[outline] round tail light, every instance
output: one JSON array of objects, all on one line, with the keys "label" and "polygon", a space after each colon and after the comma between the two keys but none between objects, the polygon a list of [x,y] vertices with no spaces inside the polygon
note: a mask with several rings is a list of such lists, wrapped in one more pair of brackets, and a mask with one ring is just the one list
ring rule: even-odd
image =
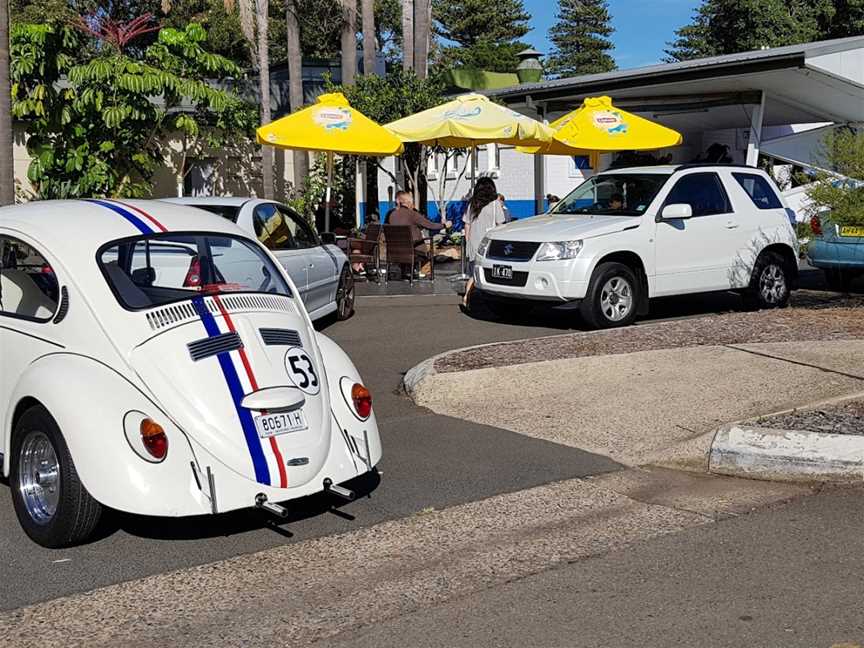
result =
[{"label": "round tail light", "polygon": [[140,429],[141,439],[144,447],[149,454],[156,459],[161,460],[167,455],[168,445],[168,440],[163,428],[157,423],[149,418],[144,418],[140,424]]},{"label": "round tail light", "polygon": [[360,418],[366,419],[371,415],[372,407],[372,397],[370,391],[364,386],[356,382],[351,389],[351,395],[355,411]]}]

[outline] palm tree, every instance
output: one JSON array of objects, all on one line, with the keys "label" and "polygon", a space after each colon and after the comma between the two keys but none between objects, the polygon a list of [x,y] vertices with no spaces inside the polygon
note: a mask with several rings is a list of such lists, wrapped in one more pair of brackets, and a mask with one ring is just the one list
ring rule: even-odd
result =
[{"label": "palm tree", "polygon": [[[269,64],[269,22],[268,18],[269,10],[269,0],[255,0],[256,10],[257,44],[257,61],[259,72],[259,85],[261,106],[260,111],[262,125],[271,122],[271,108]],[[262,146],[262,163],[263,197],[267,199],[274,199],[274,174],[273,165],[274,159],[273,148],[269,146]]]},{"label": "palm tree", "polygon": [[375,70],[376,53],[377,45],[375,27],[374,0],[362,0],[362,22],[363,44],[363,66],[364,74],[373,74]]},{"label": "palm tree", "polygon": [[403,70],[409,71],[414,69],[414,0],[402,0],[402,23],[403,45]]},{"label": "palm tree", "polygon": [[11,101],[9,35],[9,5],[8,0],[0,0],[0,205],[10,204],[14,203],[14,177],[13,144],[11,113]]},{"label": "palm tree", "polygon": [[431,0],[415,0],[414,5],[415,9],[414,16],[415,33],[414,34],[414,68],[418,77],[422,78],[426,78],[428,73],[428,58],[431,23]]},{"label": "palm tree", "polygon": [[343,22],[341,36],[341,59],[342,85],[349,85],[353,83],[357,65],[356,56],[356,31],[357,21],[356,0],[341,0],[343,11]]},{"label": "palm tree", "polygon": [[[286,0],[286,30],[289,79],[289,98],[290,110],[293,112],[300,109],[304,102],[304,97],[302,77],[302,55],[300,41],[300,32],[297,13],[298,9],[296,0]],[[295,190],[301,189],[309,172],[309,163],[308,154],[304,151],[294,150],[293,155],[293,177]]]}]

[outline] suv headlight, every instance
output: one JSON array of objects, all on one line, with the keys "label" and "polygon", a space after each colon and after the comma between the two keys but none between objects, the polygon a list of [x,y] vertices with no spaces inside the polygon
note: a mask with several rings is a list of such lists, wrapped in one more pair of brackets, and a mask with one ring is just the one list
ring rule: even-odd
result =
[{"label": "suv headlight", "polygon": [[538,251],[536,261],[561,260],[576,258],[583,246],[583,240],[576,240],[572,241],[546,242],[542,244]]},{"label": "suv headlight", "polygon": [[484,236],[479,245],[477,249],[477,255],[480,256],[485,257],[487,253],[490,244],[490,240],[488,237]]}]

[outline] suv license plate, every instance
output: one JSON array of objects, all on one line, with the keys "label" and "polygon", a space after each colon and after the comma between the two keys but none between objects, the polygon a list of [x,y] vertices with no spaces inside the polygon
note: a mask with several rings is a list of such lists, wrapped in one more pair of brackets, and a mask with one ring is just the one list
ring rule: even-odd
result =
[{"label": "suv license plate", "polygon": [[301,431],[309,428],[302,410],[298,409],[293,411],[262,415],[255,417],[255,423],[258,433],[261,438],[266,438],[282,434]]},{"label": "suv license plate", "polygon": [[512,280],[513,274],[512,266],[500,265],[493,265],[492,274],[493,278],[501,279]]}]

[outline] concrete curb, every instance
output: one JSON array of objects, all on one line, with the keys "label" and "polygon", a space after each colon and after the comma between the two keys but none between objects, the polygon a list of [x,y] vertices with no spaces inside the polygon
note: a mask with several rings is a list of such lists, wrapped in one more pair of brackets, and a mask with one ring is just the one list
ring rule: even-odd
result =
[{"label": "concrete curb", "polygon": [[851,482],[864,480],[864,435],[846,435],[766,428],[732,423],[720,429],[715,436],[709,455],[709,473],[774,481],[822,481]]}]

